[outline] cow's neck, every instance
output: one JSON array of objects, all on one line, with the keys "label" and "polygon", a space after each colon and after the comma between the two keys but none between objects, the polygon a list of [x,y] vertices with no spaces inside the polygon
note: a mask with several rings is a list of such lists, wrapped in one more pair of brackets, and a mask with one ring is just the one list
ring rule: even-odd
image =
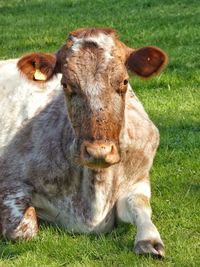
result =
[{"label": "cow's neck", "polygon": [[96,221],[99,222],[100,218],[104,218],[113,207],[115,202],[117,198],[117,192],[118,182],[115,175],[114,166],[111,166],[111,167],[98,171],[91,170],[87,168],[83,168],[82,186],[82,190],[83,198],[89,202],[88,204],[90,207],[91,213],[94,223],[96,219]]},{"label": "cow's neck", "polygon": [[126,153],[126,152],[131,144],[132,144],[132,140],[130,138],[129,132],[129,128],[130,128],[128,115],[129,111],[130,98],[134,97],[133,96],[133,94],[131,86],[129,84],[128,89],[128,90],[126,94],[125,103],[124,118],[122,128],[120,133],[119,140],[120,150],[122,158],[123,158],[123,154]]}]

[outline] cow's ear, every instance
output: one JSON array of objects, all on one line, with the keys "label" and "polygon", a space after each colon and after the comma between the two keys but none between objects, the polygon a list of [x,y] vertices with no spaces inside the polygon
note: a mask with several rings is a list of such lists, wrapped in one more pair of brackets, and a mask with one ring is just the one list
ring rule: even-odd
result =
[{"label": "cow's ear", "polygon": [[28,79],[37,82],[45,82],[52,78],[55,73],[56,75],[56,57],[54,54],[42,53],[31,53],[26,55],[19,60],[17,64],[18,68],[27,78]]},{"label": "cow's ear", "polygon": [[166,53],[157,47],[151,46],[148,46],[132,51],[127,59],[126,64],[129,70],[140,76],[144,78],[147,78],[161,71],[166,64],[168,60]]}]

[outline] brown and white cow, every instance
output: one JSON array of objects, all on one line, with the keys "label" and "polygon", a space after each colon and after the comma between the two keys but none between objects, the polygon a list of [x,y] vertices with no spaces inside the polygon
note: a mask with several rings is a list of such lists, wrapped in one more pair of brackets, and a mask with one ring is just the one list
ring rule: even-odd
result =
[{"label": "brown and white cow", "polygon": [[10,239],[29,239],[35,236],[37,232],[37,221],[36,216],[74,232],[91,233],[104,233],[112,230],[117,220],[137,225],[137,232],[135,242],[135,252],[139,254],[146,254],[150,253],[159,256],[164,256],[164,246],[159,233],[151,219],[149,173],[159,141],[159,132],[149,118],[141,104],[133,92],[128,80],[128,70],[142,77],[147,78],[159,72],[167,62],[167,55],[157,47],[149,46],[138,49],[131,49],[118,40],[114,30],[110,29],[81,29],[71,33],[65,44],[56,54],[34,53],[26,55],[19,60],[2,61],[0,65],[1,78],[0,105],[1,115],[0,126],[0,228],[3,236]]}]

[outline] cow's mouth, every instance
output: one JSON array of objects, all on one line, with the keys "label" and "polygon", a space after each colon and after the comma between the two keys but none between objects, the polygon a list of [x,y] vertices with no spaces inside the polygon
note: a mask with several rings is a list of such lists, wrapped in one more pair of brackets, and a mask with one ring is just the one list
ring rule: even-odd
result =
[{"label": "cow's mouth", "polygon": [[96,170],[103,169],[107,168],[117,163],[118,162],[112,163],[107,162],[104,160],[106,159],[100,158],[99,159],[87,160],[83,162],[82,161],[82,165],[89,168],[90,169]]}]

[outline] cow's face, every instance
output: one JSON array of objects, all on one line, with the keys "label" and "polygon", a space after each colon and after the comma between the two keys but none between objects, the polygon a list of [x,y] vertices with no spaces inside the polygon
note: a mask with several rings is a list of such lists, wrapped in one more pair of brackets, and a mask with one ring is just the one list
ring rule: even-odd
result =
[{"label": "cow's face", "polygon": [[109,29],[84,29],[73,32],[70,36],[66,45],[62,47],[56,55],[50,59],[48,55],[44,56],[39,62],[35,59],[32,66],[36,66],[31,75],[26,73],[23,69],[23,57],[18,66],[26,74],[39,81],[47,79],[51,77],[53,73],[58,71],[62,73],[62,83],[67,102],[68,113],[76,135],[75,149],[79,159],[79,163],[93,169],[105,168],[120,161],[119,136],[123,125],[124,117],[125,99],[128,83],[128,78],[127,67],[139,75],[144,77],[148,77],[161,69],[166,61],[166,56],[161,50],[154,47],[147,47],[136,51],[127,47],[117,39],[113,31]]},{"label": "cow's face", "polygon": [[76,136],[77,151],[80,155],[81,163],[90,167],[106,167],[112,164],[116,163],[120,160],[119,141],[119,136],[123,121],[125,101],[125,97],[128,81],[128,75],[124,63],[121,59],[114,54],[113,49],[114,43],[111,37],[102,34],[101,39],[96,37],[91,38],[87,42],[87,38],[77,39],[70,49],[70,53],[62,63],[62,72],[63,76],[61,81],[66,96],[68,111]]}]

